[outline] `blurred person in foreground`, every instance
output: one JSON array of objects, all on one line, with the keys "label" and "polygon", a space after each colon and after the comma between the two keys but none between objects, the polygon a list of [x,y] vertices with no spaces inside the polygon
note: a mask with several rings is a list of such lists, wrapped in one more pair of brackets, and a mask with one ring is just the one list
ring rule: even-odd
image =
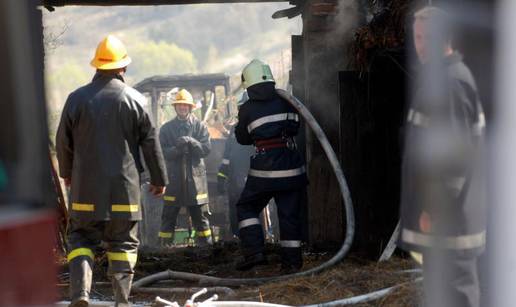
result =
[{"label": "blurred person in foreground", "polygon": [[485,127],[485,118],[472,74],[462,61],[462,57],[452,46],[452,31],[445,27],[451,23],[449,13],[435,7],[425,7],[415,13],[413,26],[415,48],[421,67],[419,81],[416,85],[411,105],[408,113],[402,173],[401,227],[400,246],[408,251],[415,251],[423,254],[423,266],[425,298],[425,306],[454,307],[464,306],[473,307],[479,306],[480,300],[477,259],[485,247],[486,235],[485,208],[486,204],[485,185],[483,181],[483,142]]},{"label": "blurred person in foreground", "polygon": [[157,135],[149,116],[143,107],[147,101],[144,96],[124,83],[123,75],[131,61],[123,44],[116,37],[109,35],[98,45],[95,56],[91,63],[97,70],[91,82],[70,94],[64,107],[56,138],[57,154],[59,162],[60,175],[71,189],[70,212],[71,217],[68,241],[70,253],[68,254],[72,306],[88,306],[91,287],[95,248],[102,242],[106,243],[109,265],[108,274],[111,278],[116,306],[130,306],[129,297],[137,256],[139,241],[137,237],[137,221],[142,219],[140,200],[140,173],[144,171],[141,159],[142,154],[150,174],[150,192],[156,196],[162,196],[167,181],[165,165]]}]

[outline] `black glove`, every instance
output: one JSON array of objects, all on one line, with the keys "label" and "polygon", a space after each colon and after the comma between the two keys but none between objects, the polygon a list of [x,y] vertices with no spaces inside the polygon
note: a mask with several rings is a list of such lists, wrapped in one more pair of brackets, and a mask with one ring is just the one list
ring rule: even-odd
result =
[{"label": "black glove", "polygon": [[189,137],[184,137],[186,138],[188,143],[192,146],[194,147],[198,147],[201,148],[202,146],[200,142],[196,139],[192,137],[188,136]]},{"label": "black glove", "polygon": [[179,137],[176,142],[176,146],[180,148],[185,147],[189,142],[189,138],[191,137],[185,136],[181,136],[183,137]]},{"label": "black glove", "polygon": [[191,148],[193,153],[197,155],[202,155],[203,151],[203,147],[201,143],[196,139],[192,137],[187,137],[188,144],[189,144]]},{"label": "black glove", "polygon": [[226,177],[222,176],[223,175],[219,173],[217,177],[217,191],[221,194],[225,193],[226,191]]}]

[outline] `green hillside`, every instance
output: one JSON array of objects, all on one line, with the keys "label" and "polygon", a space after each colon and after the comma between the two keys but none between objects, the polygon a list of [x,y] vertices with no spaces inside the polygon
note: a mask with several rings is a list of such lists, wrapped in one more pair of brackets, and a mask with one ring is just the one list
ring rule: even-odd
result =
[{"label": "green hillside", "polygon": [[207,73],[223,72],[236,75],[251,58],[261,58],[269,61],[278,74],[286,74],[288,70],[290,49],[290,36],[301,32],[300,18],[290,20],[286,19],[274,20],[270,17],[275,11],[288,7],[288,4],[270,4],[223,4],[172,6],[126,7],[72,7],[58,8],[54,13],[44,11],[44,21],[47,44],[46,57],[47,95],[51,113],[59,112],[69,92],[88,81],[94,72],[89,63],[98,42],[108,33],[114,34],[123,40],[133,61],[128,70],[127,79],[130,85],[150,76],[160,74]]}]

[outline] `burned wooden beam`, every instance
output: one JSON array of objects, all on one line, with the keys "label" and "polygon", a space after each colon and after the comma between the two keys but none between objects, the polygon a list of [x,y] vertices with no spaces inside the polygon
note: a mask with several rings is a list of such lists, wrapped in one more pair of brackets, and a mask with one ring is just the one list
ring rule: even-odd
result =
[{"label": "burned wooden beam", "polygon": [[222,3],[255,3],[278,2],[288,2],[288,0],[108,0],[110,1],[102,0],[41,0],[41,4],[46,7],[80,6],[143,6],[166,5],[177,5],[194,4],[207,3],[211,4]]}]

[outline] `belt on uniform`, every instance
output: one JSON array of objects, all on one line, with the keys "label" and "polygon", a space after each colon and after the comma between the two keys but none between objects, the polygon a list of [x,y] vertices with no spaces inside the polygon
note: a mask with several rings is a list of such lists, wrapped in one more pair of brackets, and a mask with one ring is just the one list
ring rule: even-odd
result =
[{"label": "belt on uniform", "polygon": [[255,145],[256,151],[263,151],[271,149],[280,148],[293,148],[293,147],[295,143],[293,139],[289,138],[273,138],[271,139],[257,140],[255,141]]}]

